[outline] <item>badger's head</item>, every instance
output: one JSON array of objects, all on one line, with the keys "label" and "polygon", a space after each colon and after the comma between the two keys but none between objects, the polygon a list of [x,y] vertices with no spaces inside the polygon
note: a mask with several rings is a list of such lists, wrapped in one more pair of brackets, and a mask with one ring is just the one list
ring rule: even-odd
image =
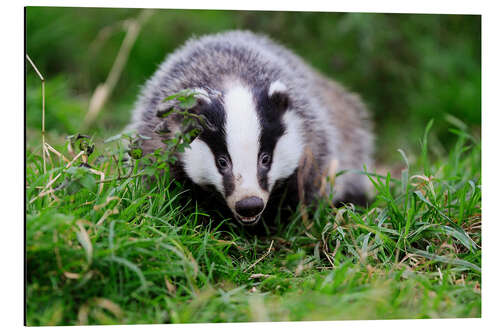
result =
[{"label": "badger's head", "polygon": [[206,89],[197,87],[191,88],[198,92],[198,104],[190,111],[203,115],[207,122],[200,134],[180,156],[187,176],[195,183],[202,186],[212,185],[224,198],[228,206],[238,221],[248,226],[257,222],[265,208],[272,190],[278,180],[289,177],[297,169],[303,150],[303,143],[300,119],[292,109],[293,107],[285,85],[279,81],[273,81],[262,87],[250,87],[244,84],[232,82],[225,85],[223,91],[215,93]]}]

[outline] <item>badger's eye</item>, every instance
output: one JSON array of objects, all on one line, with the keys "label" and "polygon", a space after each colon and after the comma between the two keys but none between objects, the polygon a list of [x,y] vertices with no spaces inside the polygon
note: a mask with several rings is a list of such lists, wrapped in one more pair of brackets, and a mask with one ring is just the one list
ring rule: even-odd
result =
[{"label": "badger's eye", "polygon": [[271,164],[271,157],[270,155],[266,153],[262,153],[260,157],[260,163],[261,167],[265,168],[269,168]]},{"label": "badger's eye", "polygon": [[229,168],[229,162],[226,157],[222,156],[218,158],[217,159],[217,165],[219,169],[225,170]]}]

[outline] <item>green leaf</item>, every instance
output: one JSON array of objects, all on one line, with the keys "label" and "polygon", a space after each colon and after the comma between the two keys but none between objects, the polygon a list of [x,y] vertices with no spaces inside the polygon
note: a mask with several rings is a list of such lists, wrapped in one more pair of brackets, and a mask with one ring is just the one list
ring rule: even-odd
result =
[{"label": "green leaf", "polygon": [[130,157],[137,160],[142,158],[143,156],[143,150],[141,148],[135,147],[137,148],[130,149],[129,152]]},{"label": "green leaf", "polygon": [[76,193],[80,191],[82,188],[82,184],[78,181],[70,181],[66,188],[67,193],[71,195]]},{"label": "green leaf", "polygon": [[474,264],[464,260],[451,258],[430,253],[426,251],[421,250],[410,247],[410,251],[415,254],[419,255],[430,260],[432,260],[449,264],[456,266],[460,266],[465,267],[469,269],[471,269],[480,273],[481,272],[481,268]]},{"label": "green leaf", "polygon": [[95,176],[91,175],[92,174],[88,174],[79,179],[79,183],[85,188],[91,191],[94,191],[96,187],[96,180]]}]

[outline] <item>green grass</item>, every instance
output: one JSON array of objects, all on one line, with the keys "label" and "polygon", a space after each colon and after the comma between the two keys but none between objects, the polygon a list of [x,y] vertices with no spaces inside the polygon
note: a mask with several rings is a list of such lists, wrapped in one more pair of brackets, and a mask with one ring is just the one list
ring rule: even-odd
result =
[{"label": "green grass", "polygon": [[[421,154],[400,151],[405,168],[397,179],[388,174],[371,176],[375,194],[372,204],[366,209],[349,206],[336,209],[323,200],[304,218],[297,210],[289,220],[277,221],[276,231],[256,236],[232,221],[209,215],[187,199],[190,195],[181,185],[171,180],[168,173],[156,175],[151,187],[145,184],[141,176],[103,183],[102,192],[96,182],[100,178],[75,164],[68,169],[64,161],[52,154],[45,174],[39,147],[29,143],[27,151],[26,187],[27,325],[44,325],[164,323],[416,318],[481,317],[481,144],[463,128],[453,131],[457,138],[455,146],[440,158],[433,156],[426,135],[432,131],[429,125],[421,141]],[[105,144],[98,140],[96,151],[90,156],[89,164],[105,173],[106,180],[127,174],[127,166],[108,158],[114,154],[120,162],[123,152],[115,143]],[[52,177],[62,173],[54,185],[56,198],[49,195],[36,198]],[[62,143],[55,148],[69,158],[70,154]],[[136,162],[132,175],[141,171]]]}]

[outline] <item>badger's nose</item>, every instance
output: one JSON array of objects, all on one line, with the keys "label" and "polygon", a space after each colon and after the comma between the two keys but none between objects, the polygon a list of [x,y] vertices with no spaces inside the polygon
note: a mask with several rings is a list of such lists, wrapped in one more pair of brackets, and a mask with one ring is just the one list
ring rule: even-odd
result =
[{"label": "badger's nose", "polygon": [[253,197],[248,197],[239,201],[235,203],[235,209],[238,214],[243,217],[253,217],[261,213],[264,207],[264,203],[262,199],[255,196],[251,196]]}]

